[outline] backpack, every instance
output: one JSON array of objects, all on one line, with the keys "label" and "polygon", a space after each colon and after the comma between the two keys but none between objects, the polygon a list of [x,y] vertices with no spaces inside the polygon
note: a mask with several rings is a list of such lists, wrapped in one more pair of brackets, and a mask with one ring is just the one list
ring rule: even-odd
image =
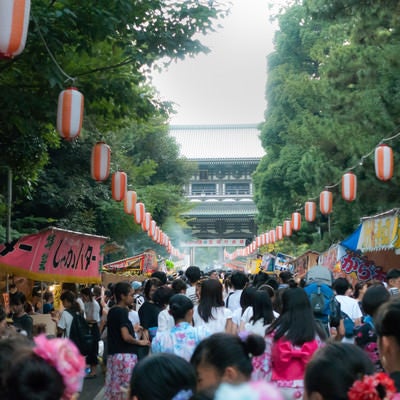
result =
[{"label": "backpack", "polygon": [[333,290],[326,284],[317,282],[314,282],[304,287],[304,289],[309,299],[314,315],[315,319],[324,329],[328,337],[330,334],[330,326],[338,326],[340,322],[340,303],[335,298]]},{"label": "backpack", "polygon": [[355,335],[354,334],[355,325],[353,321],[346,313],[342,312],[341,313],[343,320],[345,332],[345,337],[347,338],[351,338]]},{"label": "backpack", "polygon": [[324,316],[326,299],[323,293],[322,292],[321,285],[318,284],[315,292],[310,293],[309,298],[313,312],[316,317],[320,317]]},{"label": "backpack", "polygon": [[88,323],[85,319],[82,314],[78,312],[74,312],[70,310],[66,309],[73,317],[70,329],[69,339],[75,343],[80,352],[83,356],[87,356],[91,351],[93,347],[94,343],[94,338],[91,332],[91,329]]},{"label": "backpack", "polygon": [[340,325],[340,321],[342,318],[341,306],[340,304],[335,297],[336,296],[333,296],[330,301],[329,306],[330,311],[329,318],[329,323],[331,327],[335,327],[336,328]]}]

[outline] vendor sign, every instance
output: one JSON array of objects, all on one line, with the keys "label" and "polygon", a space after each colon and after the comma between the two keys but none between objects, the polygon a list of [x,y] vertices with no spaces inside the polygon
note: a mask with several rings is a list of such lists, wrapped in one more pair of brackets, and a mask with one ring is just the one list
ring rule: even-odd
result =
[{"label": "vendor sign", "polygon": [[400,239],[398,235],[399,223],[398,210],[396,209],[371,217],[362,218],[362,224],[358,242],[357,249],[363,252],[381,250],[396,249],[400,248]]},{"label": "vendor sign", "polygon": [[26,277],[34,280],[82,283],[101,283],[100,271],[102,266],[103,256],[102,248],[107,238],[103,237],[65,230],[51,227],[36,234],[29,235],[7,244],[0,245],[0,271]]},{"label": "vendor sign", "polygon": [[354,253],[349,252],[341,258],[340,262],[340,266],[341,270],[345,275],[353,284],[359,281],[366,281],[375,280],[384,281],[385,275],[382,268],[376,266],[373,261],[368,260],[364,257],[361,257]]}]

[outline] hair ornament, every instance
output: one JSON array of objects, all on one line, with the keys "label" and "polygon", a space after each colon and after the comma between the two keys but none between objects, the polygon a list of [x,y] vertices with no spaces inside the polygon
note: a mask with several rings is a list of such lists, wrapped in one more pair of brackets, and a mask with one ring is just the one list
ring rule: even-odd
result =
[{"label": "hair ornament", "polygon": [[78,392],[85,373],[85,359],[80,353],[75,344],[69,338],[59,338],[49,339],[43,334],[34,338],[35,346],[32,352],[55,368],[61,376],[65,385],[65,389],[61,400],[70,400],[74,394]]},{"label": "hair ornament", "polygon": [[348,392],[348,400],[389,400],[393,399],[396,392],[396,388],[394,382],[387,374],[383,372],[379,372],[372,375],[366,375],[361,379],[355,381],[351,387]]},{"label": "hair ornament", "polygon": [[189,390],[181,390],[171,399],[174,400],[189,400],[190,398],[193,394],[192,390],[188,389]]}]

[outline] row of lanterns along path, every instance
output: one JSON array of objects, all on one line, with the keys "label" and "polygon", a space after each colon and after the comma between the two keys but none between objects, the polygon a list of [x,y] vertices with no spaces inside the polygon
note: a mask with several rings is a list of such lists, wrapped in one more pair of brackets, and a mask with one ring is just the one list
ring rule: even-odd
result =
[{"label": "row of lanterns along path", "polygon": [[[284,220],[283,225],[279,225],[267,232],[261,234],[249,245],[242,249],[236,249],[232,254],[226,253],[226,258],[232,260],[240,256],[247,256],[253,253],[262,246],[274,243],[292,235],[292,231],[299,231],[301,228],[301,214],[298,212],[293,212],[290,220]],[[391,179],[393,175],[394,162],[392,149],[388,146],[384,144],[379,144],[375,150],[375,173],[377,178],[383,181],[387,181]],[[351,202],[356,199],[357,189],[357,176],[351,172],[347,172],[342,176],[341,183],[341,195],[344,200]],[[332,192],[325,190],[320,193],[319,202],[320,212],[324,215],[329,215],[332,211]],[[317,207],[315,201],[307,201],[304,205],[304,217],[307,222],[313,222],[316,217],[316,211]]]},{"label": "row of lanterns along path", "polygon": [[[22,52],[26,43],[30,12],[30,0],[0,0],[0,58],[12,58]],[[165,246],[170,254],[180,257],[184,257],[178,250],[174,249],[167,235],[163,233],[152,219],[150,213],[145,212],[144,204],[136,202],[136,192],[127,190],[127,178],[125,173],[118,171],[112,175],[112,196],[117,201],[124,201],[124,209],[126,213],[134,215],[135,220],[156,242]],[[84,96],[74,86],[60,92],[58,100],[57,119],[57,130],[61,137],[67,140],[71,140],[79,136],[82,126],[84,106]],[[230,259],[253,253],[260,246],[281,240],[286,236],[291,236],[292,232],[300,230],[301,224],[301,216],[299,212],[294,212],[291,219],[273,229],[258,236],[252,244],[229,255]],[[108,145],[103,142],[97,142],[92,150],[91,169],[92,178],[98,181],[104,181],[109,177],[111,151]],[[375,171],[377,178],[383,181],[389,181],[393,175],[393,150],[385,144],[379,144],[375,150]],[[342,181],[342,198],[350,202],[356,200],[357,186],[357,176],[351,172],[343,174]],[[332,211],[332,192],[325,190],[320,193],[320,210],[322,214],[329,215]],[[304,207],[306,221],[313,222],[316,217],[316,203],[312,201],[307,201]]]},{"label": "row of lanterns along path", "polygon": [[[151,213],[145,211],[145,205],[141,202],[137,202],[137,193],[132,190],[127,190],[128,177],[126,173],[122,171],[118,171],[112,174],[111,181],[111,186],[112,198],[116,201],[123,201],[124,209],[125,213],[132,215],[136,224],[140,224],[143,229],[153,241],[165,247],[169,254],[181,259],[185,256],[179,250],[173,247],[168,235],[164,233],[152,218]],[[91,177],[97,181],[104,181],[108,179],[110,172],[111,149],[105,142],[97,142],[92,149],[91,162]]]},{"label": "row of lanterns along path", "polygon": [[[118,171],[112,174],[111,185],[112,198],[116,201],[123,201],[125,213],[132,215],[136,224],[140,224],[143,230],[157,243],[165,247],[169,253],[176,257],[183,258],[183,254],[173,247],[169,238],[157,225],[150,213],[145,211],[145,206],[142,202],[137,202],[137,193],[131,190],[127,190],[127,174],[122,171]],[[91,162],[91,177],[97,181],[104,181],[108,179],[110,171],[111,149],[105,142],[97,142],[92,149]]]},{"label": "row of lanterns along path", "polygon": [[[26,43],[30,13],[31,0],[0,0],[0,58],[10,59],[22,53]],[[115,201],[123,201],[126,214],[134,215],[134,221],[141,226],[156,243],[165,247],[169,253],[176,257],[183,258],[183,254],[173,247],[169,237],[159,228],[149,212],[145,212],[145,205],[137,201],[136,191],[127,190],[127,176],[125,172],[117,171],[112,176],[112,196]],[[84,97],[77,88],[71,87],[62,91],[59,95],[58,102],[56,130],[64,140],[72,140],[80,135],[83,120],[84,104]],[[93,147],[91,159],[91,176],[97,181],[105,181],[109,176],[110,171],[111,151],[109,146],[103,142],[98,142]]]}]

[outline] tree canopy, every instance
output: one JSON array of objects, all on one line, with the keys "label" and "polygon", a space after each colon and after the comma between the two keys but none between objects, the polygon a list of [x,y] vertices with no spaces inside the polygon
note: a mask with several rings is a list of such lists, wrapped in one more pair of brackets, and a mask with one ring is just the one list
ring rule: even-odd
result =
[{"label": "tree canopy", "polygon": [[[90,178],[90,154],[93,144],[100,140],[106,141],[112,149],[112,171],[122,168],[128,173],[130,188],[135,191],[159,224],[186,207],[182,192],[182,184],[192,171],[185,160],[179,158],[178,146],[168,135],[168,117],[172,109],[169,103],[160,103],[148,79],[150,69],[158,64],[208,51],[200,42],[200,35],[216,29],[219,19],[224,17],[228,11],[227,2],[151,0],[136,2],[125,0],[111,1],[39,0],[32,3],[30,22],[26,47],[22,54],[12,59],[0,61],[0,121],[0,142],[3,149],[1,167],[10,167],[13,172],[13,227],[15,235],[53,224],[70,229],[102,234],[123,242],[132,230],[137,229],[131,219],[121,211],[121,205],[110,200],[109,182],[97,183]],[[76,86],[85,98],[83,129],[80,138],[71,142],[63,142],[55,130],[58,94],[68,86]],[[0,211],[4,216],[6,186],[4,180],[1,188]],[[2,169],[0,175],[6,178],[6,171]]]},{"label": "tree canopy", "polygon": [[[304,202],[311,199],[319,203],[319,193],[326,187],[333,192],[333,213],[328,217],[320,214],[314,224],[303,222],[303,229],[293,236],[292,243],[305,243],[316,250],[326,249],[331,244],[343,239],[355,229],[361,217],[398,207],[399,187],[399,158],[400,142],[395,140],[389,143],[395,154],[395,172],[391,182],[381,182],[374,176],[373,151],[380,141],[399,132],[400,112],[399,102],[400,66],[397,54],[400,49],[399,10],[397,2],[337,0],[308,0],[294,3],[278,16],[279,28],[275,37],[275,50],[268,58],[268,78],[266,92],[268,106],[261,129],[261,139],[267,153],[259,165],[254,177],[256,202],[259,212],[259,221],[261,229],[272,229],[297,210],[303,211]],[[341,176],[351,169],[358,177],[357,199],[350,204],[341,199]]]}]

